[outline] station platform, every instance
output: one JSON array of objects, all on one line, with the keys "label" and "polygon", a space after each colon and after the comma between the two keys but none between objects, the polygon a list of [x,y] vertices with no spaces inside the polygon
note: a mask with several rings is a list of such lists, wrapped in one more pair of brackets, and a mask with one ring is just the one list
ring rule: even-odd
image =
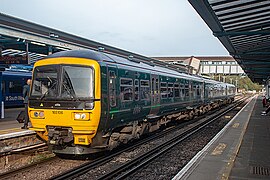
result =
[{"label": "station platform", "polygon": [[174,180],[183,179],[199,180],[220,179],[270,179],[270,113],[264,117],[260,113],[266,109],[262,107],[262,98],[256,96],[239,112],[210,142],[173,178]]},{"label": "station platform", "polygon": [[[4,154],[15,153],[21,150],[22,149],[26,149],[33,146],[38,146],[44,144],[41,140],[37,138],[36,133],[36,132],[31,130],[25,129],[20,129],[23,125],[23,123],[19,123],[16,119],[18,115],[25,108],[21,107],[23,108],[9,108],[5,109],[5,117],[2,119],[0,119],[0,154],[2,155]],[[0,158],[0,162],[8,162],[13,161],[12,156],[10,156],[10,160],[8,156],[1,156]],[[29,122],[29,126],[31,125]],[[0,163],[0,165],[4,165],[2,164]]]},{"label": "station platform", "polygon": [[18,123],[18,121],[16,119],[20,111],[24,110],[23,106],[18,108],[6,108],[4,111],[4,118],[2,119],[0,119],[0,135],[9,134],[15,132],[21,132],[26,130],[22,129],[21,128],[23,125],[23,123]]}]

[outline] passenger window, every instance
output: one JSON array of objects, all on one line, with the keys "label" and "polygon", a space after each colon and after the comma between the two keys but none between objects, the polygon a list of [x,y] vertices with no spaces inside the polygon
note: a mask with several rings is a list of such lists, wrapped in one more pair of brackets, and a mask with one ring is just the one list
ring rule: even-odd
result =
[{"label": "passenger window", "polygon": [[158,94],[159,92],[159,79],[156,79],[156,87],[155,91],[157,92],[154,92]]},{"label": "passenger window", "polygon": [[185,84],[185,96],[188,97],[189,97],[189,85],[187,84]]},{"label": "passenger window", "polygon": [[148,100],[150,99],[149,94],[150,89],[149,82],[148,80],[141,80],[140,83],[140,89],[141,99],[144,100]]},{"label": "passenger window", "polygon": [[197,95],[199,98],[200,94],[200,87],[201,86],[197,85]]},{"label": "passenger window", "polygon": [[181,90],[181,94],[182,100],[184,98],[185,94],[185,88],[183,84],[180,85]]},{"label": "passenger window", "polygon": [[123,79],[125,78],[121,79],[120,80],[120,92],[121,92],[120,94],[121,100],[126,101],[132,101],[133,99],[133,80],[128,78]]},{"label": "passenger window", "polygon": [[197,94],[196,95],[197,91],[197,86],[195,85],[193,85],[193,90],[192,88],[193,96],[194,100],[195,98]]},{"label": "passenger window", "polygon": [[178,83],[175,83],[174,86],[174,93],[176,98],[179,98],[180,96],[180,91],[179,93],[180,87]]},{"label": "passenger window", "polygon": [[9,93],[22,93],[23,89],[22,84],[20,81],[10,81],[9,84]]},{"label": "passenger window", "polygon": [[167,83],[165,82],[161,82],[160,87],[161,98],[164,99],[168,98],[167,97],[167,93],[168,95],[167,90]]},{"label": "passenger window", "polygon": [[116,105],[116,76],[114,71],[109,71],[109,95],[110,107],[115,107]]},{"label": "passenger window", "polygon": [[169,98],[173,98],[174,96],[173,87],[173,83],[168,83],[168,96]]},{"label": "passenger window", "polygon": [[138,101],[139,99],[139,83],[138,79],[135,79],[134,84],[135,89],[134,93],[135,95],[135,100]]}]

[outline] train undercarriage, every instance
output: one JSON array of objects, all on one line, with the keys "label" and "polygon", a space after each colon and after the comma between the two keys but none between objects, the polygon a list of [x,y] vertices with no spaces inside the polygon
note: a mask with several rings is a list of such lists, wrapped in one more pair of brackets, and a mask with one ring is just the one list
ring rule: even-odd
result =
[{"label": "train undercarriage", "polygon": [[119,127],[108,133],[103,136],[99,131],[94,138],[91,144],[87,146],[81,145],[74,145],[74,140],[71,128],[60,127],[48,127],[48,143],[52,151],[57,154],[72,154],[76,155],[85,154],[89,154],[98,152],[106,150],[111,150],[115,148],[121,144],[126,144],[132,140],[139,139],[142,135],[156,131],[162,127],[166,127],[170,122],[185,121],[193,119],[194,117],[202,115],[212,110],[222,106],[233,102],[233,98],[229,99],[221,100],[196,107],[187,107],[185,111],[183,111],[172,114],[165,115],[161,117],[157,117],[152,119],[145,119],[141,121],[133,121],[132,123],[125,126]]},{"label": "train undercarriage", "polygon": [[233,99],[227,99],[225,100],[221,100],[214,102],[212,102],[206,105],[202,105],[197,107],[192,108],[187,106],[187,110],[172,114],[166,115],[162,117],[155,121],[153,121],[146,119],[141,122],[136,121],[132,124],[128,126],[126,126],[121,129],[117,131],[112,133],[110,137],[108,147],[110,150],[113,149],[122,143],[125,144],[134,139],[139,139],[141,135],[153,132],[159,129],[163,126],[165,126],[171,122],[176,121],[185,121],[193,119],[194,117],[202,115],[212,110],[227,104],[233,103]]}]

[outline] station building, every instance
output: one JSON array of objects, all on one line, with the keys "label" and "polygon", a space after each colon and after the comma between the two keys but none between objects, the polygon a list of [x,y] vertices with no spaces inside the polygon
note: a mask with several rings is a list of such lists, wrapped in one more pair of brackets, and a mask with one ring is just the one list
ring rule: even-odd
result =
[{"label": "station building", "polygon": [[[190,56],[192,57],[184,56],[173,56],[169,57],[152,57],[155,59],[176,65],[180,65],[185,66],[187,70],[186,71],[191,74],[195,74],[208,77],[216,80],[233,84],[237,86],[240,78],[246,75],[244,71],[234,58],[230,56]],[[231,76],[235,76],[232,79]]]},{"label": "station building", "polygon": [[190,65],[194,73],[203,75],[208,74],[212,74],[219,75],[217,74],[228,75],[245,75],[245,74],[242,68],[238,64],[235,60],[235,59],[230,56],[193,56],[189,57],[185,56],[180,56],[178,57],[154,57],[154,58],[165,62],[172,63],[178,63],[183,64]]}]

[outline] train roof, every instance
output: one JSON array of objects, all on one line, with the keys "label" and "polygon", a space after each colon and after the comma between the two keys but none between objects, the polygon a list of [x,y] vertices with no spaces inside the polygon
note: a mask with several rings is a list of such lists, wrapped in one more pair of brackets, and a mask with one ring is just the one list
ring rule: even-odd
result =
[{"label": "train roof", "polygon": [[166,67],[170,64],[164,63],[165,68],[159,65],[161,64],[157,65],[151,61],[148,62],[144,61],[140,61],[139,59],[133,58],[123,57],[106,53],[90,50],[70,50],[68,51],[64,51],[52,54],[44,58],[44,60],[51,58],[68,57],[73,57],[91,59],[95,60],[99,62],[106,62],[115,63],[121,65],[125,65],[138,68],[145,69],[151,71],[158,71],[164,73],[169,76],[174,76],[172,75],[180,76],[186,79],[192,79],[200,82],[204,82],[220,85],[224,85],[228,83],[225,83],[213,80],[201,77],[202,76],[191,75],[184,72],[177,71],[177,69],[174,70],[170,68]]},{"label": "train roof", "polygon": [[14,70],[7,69],[4,71],[2,71],[2,75],[18,76],[24,76],[31,77],[32,76],[32,72],[30,71],[26,71],[16,70],[18,71]]},{"label": "train roof", "polygon": [[67,51],[63,51],[51,54],[52,55],[49,55],[42,59],[41,60],[52,58],[67,57],[75,57],[82,58],[91,59],[95,60],[100,61],[102,60],[102,56],[101,58],[100,53],[92,50],[69,50]]}]

